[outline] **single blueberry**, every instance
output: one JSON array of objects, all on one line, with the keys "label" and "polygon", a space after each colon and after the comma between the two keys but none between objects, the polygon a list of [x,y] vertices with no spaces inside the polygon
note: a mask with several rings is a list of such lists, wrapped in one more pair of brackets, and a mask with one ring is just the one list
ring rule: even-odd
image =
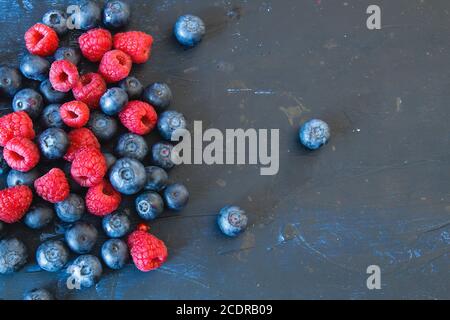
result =
[{"label": "single blueberry", "polygon": [[60,129],[64,128],[64,122],[63,122],[59,111],[61,105],[59,104],[51,104],[44,108],[41,118],[41,121],[45,128],[60,128]]},{"label": "single blueberry", "polygon": [[41,204],[31,207],[30,211],[25,215],[24,222],[29,228],[34,229],[41,229],[45,227],[50,224],[54,217],[55,216],[53,208],[48,205]]},{"label": "single blueberry", "polygon": [[40,177],[40,172],[36,169],[32,169],[31,171],[27,172],[22,172],[14,170],[11,170],[8,174],[6,181],[9,188],[21,185],[30,186],[28,187],[33,187],[34,183],[34,181]]},{"label": "single blueberry", "polygon": [[113,116],[118,114],[128,103],[128,95],[124,89],[117,87],[113,87],[115,88],[108,89],[105,94],[101,97],[100,101],[100,105],[102,110],[106,115]]},{"label": "single blueberry", "polygon": [[112,29],[116,29],[121,28],[125,26],[129,23],[131,13],[130,8],[128,4],[122,1],[114,0],[109,0],[105,5],[103,11],[103,23],[107,28]]},{"label": "single blueberry", "polygon": [[166,170],[168,170],[174,167],[175,165],[172,160],[172,155],[173,145],[169,143],[164,142],[160,142],[155,144],[152,148],[152,155],[153,163],[158,166]]},{"label": "single blueberry", "polygon": [[21,59],[20,68],[21,72],[25,77],[29,79],[38,81],[42,81],[48,78],[48,74],[50,69],[50,65],[49,61],[42,57],[29,54],[27,54]]},{"label": "single blueberry", "polygon": [[71,23],[76,29],[80,29],[86,31],[92,29],[96,27],[100,24],[101,20],[101,9],[97,3],[93,1],[89,0],[87,1],[83,1],[78,7],[72,14],[69,19],[70,19]]},{"label": "single blueberry", "polygon": [[186,187],[182,184],[177,183],[170,185],[165,189],[163,194],[165,202],[168,208],[175,211],[180,211],[185,208],[189,200],[189,193]]},{"label": "single blueberry", "polygon": [[139,216],[143,219],[148,221],[150,220],[154,220],[163,213],[164,209],[164,201],[158,193],[147,191],[137,197],[135,201],[136,210]]},{"label": "single blueberry", "polygon": [[102,266],[100,260],[96,257],[92,255],[83,255],[78,257],[75,261],[68,266],[67,271],[69,275],[69,280],[73,280],[72,284],[73,284],[76,289],[79,284],[79,288],[89,288],[93,286],[98,283],[101,277],[103,271]]},{"label": "single blueberry", "polygon": [[143,137],[135,134],[129,133],[121,135],[118,141],[115,151],[118,156],[122,157],[126,157],[136,159],[142,161],[147,155],[149,151],[148,145]]},{"label": "single blueberry", "polygon": [[107,164],[107,168],[109,169],[114,165],[117,160],[117,159],[113,154],[109,153],[103,153],[104,156]]},{"label": "single blueberry", "polygon": [[103,218],[102,225],[103,229],[108,237],[113,238],[119,238],[123,237],[129,233],[131,228],[131,223],[127,213],[123,211],[118,211]]},{"label": "single blueberry", "polygon": [[7,172],[9,169],[9,167],[6,161],[3,156],[3,148],[0,148],[0,176]]},{"label": "single blueberry", "polygon": [[53,87],[50,81],[50,80],[47,79],[42,82],[41,83],[39,89],[41,93],[47,102],[51,104],[55,104],[64,102],[67,98],[67,93],[56,91]]},{"label": "single blueberry", "polygon": [[97,229],[93,225],[82,221],[77,222],[66,231],[65,235],[65,239],[70,249],[74,252],[80,254],[85,254],[90,252],[93,248],[97,240],[98,236]]},{"label": "single blueberry", "polygon": [[36,260],[39,266],[44,270],[48,272],[57,272],[64,268],[67,263],[69,259],[69,251],[63,242],[59,240],[51,240],[46,242],[45,242],[39,246],[36,252]]},{"label": "single blueberry", "polygon": [[246,229],[248,223],[248,219],[244,211],[240,208],[236,206],[227,206],[222,209],[219,214],[218,219],[218,223],[219,227],[224,234],[231,237],[236,237]]},{"label": "single blueberry", "polygon": [[119,239],[112,239],[105,242],[102,247],[101,251],[101,255],[103,260],[108,267],[114,270],[119,270],[123,268],[126,264],[129,258],[129,251],[126,243]]},{"label": "single blueberry", "polygon": [[60,47],[55,53],[54,57],[56,61],[61,60],[65,60],[69,61],[76,66],[77,65],[78,65],[81,59],[81,53],[79,49],[68,47]]},{"label": "single blueberry", "polygon": [[327,123],[321,120],[316,119],[312,119],[304,124],[300,129],[299,134],[300,140],[303,145],[308,149],[312,150],[316,150],[327,143],[330,138],[330,129]]},{"label": "single blueberry", "polygon": [[169,177],[166,171],[163,169],[159,167],[154,166],[150,166],[145,168],[147,177],[146,185],[145,186],[145,190],[159,192],[161,191],[167,186]]},{"label": "single blueberry", "polygon": [[85,203],[82,197],[78,196],[77,194],[71,193],[67,199],[63,201],[56,204],[55,205],[56,214],[62,222],[72,223],[80,220],[85,212]]},{"label": "single blueberry", "polygon": [[23,242],[15,238],[7,239],[0,241],[0,274],[11,274],[18,271],[27,263],[28,256],[28,252]]},{"label": "single blueberry", "polygon": [[174,34],[179,43],[185,46],[192,47],[199,43],[202,39],[206,32],[206,28],[204,22],[199,17],[192,15],[188,14],[179,17],[176,22],[174,28]]},{"label": "single blueberry", "polygon": [[162,113],[158,121],[158,129],[160,134],[163,138],[167,140],[172,141],[173,133],[177,130],[186,129],[186,122],[185,118],[181,113],[174,111],[167,111]]},{"label": "single blueberry", "polygon": [[57,33],[60,36],[65,34],[68,32],[67,17],[66,13],[60,10],[51,10],[44,14],[44,15],[42,20],[44,24],[54,29]]},{"label": "single blueberry", "polygon": [[34,289],[29,291],[24,294],[23,300],[28,301],[48,301],[55,300],[54,296],[47,290],[45,289]]},{"label": "single blueberry", "polygon": [[91,113],[90,119],[88,123],[88,126],[96,136],[99,140],[109,140],[113,138],[116,133],[118,129],[118,123],[116,119],[97,111]]},{"label": "single blueberry", "polygon": [[0,92],[11,97],[12,97],[21,89],[22,85],[22,76],[18,69],[5,66],[0,66]]},{"label": "single blueberry", "polygon": [[46,158],[50,160],[54,160],[63,158],[66,153],[69,146],[69,139],[65,131],[61,129],[57,128],[49,128],[44,131],[39,137],[39,147],[42,155]]},{"label": "single blueberry", "polygon": [[33,119],[39,117],[42,111],[44,102],[42,95],[33,89],[27,88],[28,89],[23,89],[16,93],[13,99],[13,111],[23,111],[27,112],[29,116]]},{"label": "single blueberry", "polygon": [[119,84],[119,86],[127,92],[129,99],[130,100],[139,99],[141,96],[143,92],[144,88],[142,84],[137,78],[130,76],[122,80]]},{"label": "single blueberry", "polygon": [[162,112],[169,107],[172,100],[172,92],[169,86],[165,83],[154,83],[145,88],[143,95],[143,99],[154,107],[158,112]]},{"label": "single blueberry", "polygon": [[136,194],[143,189],[146,182],[146,175],[145,168],[142,163],[137,160],[129,158],[123,158],[118,160],[113,166],[110,171],[110,181],[114,188],[119,192],[126,195],[131,195]]}]

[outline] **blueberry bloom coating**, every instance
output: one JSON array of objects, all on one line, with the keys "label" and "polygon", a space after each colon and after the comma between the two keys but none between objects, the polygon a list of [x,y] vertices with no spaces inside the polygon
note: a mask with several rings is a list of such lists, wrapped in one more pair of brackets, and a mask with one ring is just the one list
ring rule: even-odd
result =
[{"label": "blueberry bloom coating", "polygon": [[44,110],[41,117],[41,121],[43,125],[47,128],[60,128],[60,129],[64,128],[64,123],[61,118],[59,110],[61,105],[59,104],[51,104],[44,108]]},{"label": "blueberry bloom coating", "polygon": [[168,186],[164,191],[164,199],[166,204],[169,209],[176,211],[180,211],[185,208],[189,200],[189,193],[186,187],[182,184],[176,183],[178,184],[173,184]]},{"label": "blueberry bloom coating", "polygon": [[156,143],[152,148],[152,156],[153,162],[155,165],[160,167],[166,170],[168,170],[174,167],[175,165],[172,160],[171,156],[173,148],[173,145],[169,143],[163,142],[159,142],[161,143]]},{"label": "blueberry bloom coating", "polygon": [[39,117],[42,111],[44,103],[42,95],[36,91],[30,88],[26,88],[21,90],[14,96],[12,105],[14,111],[23,111],[27,112],[29,116],[33,119],[35,119]]},{"label": "blueberry bloom coating", "polygon": [[66,153],[69,146],[69,139],[65,131],[61,129],[57,128],[49,128],[42,133],[39,137],[39,148],[43,156],[48,159],[51,160],[61,159]]},{"label": "blueberry bloom coating", "polygon": [[11,274],[18,271],[27,263],[28,256],[28,252],[23,242],[15,238],[7,239],[0,241],[0,274]]},{"label": "blueberry bloom coating", "polygon": [[112,117],[106,115],[100,112],[95,111],[91,113],[90,119],[88,123],[88,126],[96,136],[99,139],[104,141],[112,139],[117,132],[118,128],[118,123],[116,119]]},{"label": "blueberry bloom coating", "polygon": [[299,134],[300,140],[303,145],[308,149],[312,150],[316,150],[327,143],[330,138],[330,129],[327,123],[321,120],[316,119],[312,119],[304,124],[300,129]]},{"label": "blueberry bloom coating", "polygon": [[154,83],[145,88],[143,95],[143,99],[154,107],[158,112],[162,112],[167,109],[170,105],[173,97],[172,92],[169,86],[165,83]]},{"label": "blueberry bloom coating", "polygon": [[107,28],[112,29],[116,29],[121,28],[125,26],[129,23],[131,13],[130,8],[128,4],[122,1],[116,0],[109,0],[105,5],[103,11],[103,23]]},{"label": "blueberry bloom coating", "polygon": [[117,211],[103,218],[102,225],[103,229],[108,237],[113,238],[119,238],[123,237],[129,233],[131,229],[131,223],[127,213],[123,211]]},{"label": "blueberry bloom coating", "polygon": [[146,182],[146,178],[145,167],[137,160],[129,158],[122,158],[117,161],[112,167],[110,171],[110,181],[114,188],[121,193],[127,195],[131,195],[136,194],[143,189]]},{"label": "blueberry bloom coating", "polygon": [[174,29],[174,34],[179,43],[185,46],[192,47],[199,43],[202,39],[206,32],[206,28],[204,22],[199,17],[192,15],[188,14],[179,17],[175,24]]},{"label": "blueberry bloom coating", "polygon": [[66,242],[71,250],[76,253],[83,254],[89,253],[93,248],[96,242],[98,237],[98,233],[96,228],[92,225],[86,222],[80,221],[75,223],[72,227],[67,230],[65,234],[65,238]]},{"label": "blueberry bloom coating", "polygon": [[55,60],[66,60],[71,62],[76,66],[80,62],[81,58],[81,53],[79,49],[77,49],[69,47],[61,47],[56,51],[54,56]]},{"label": "blueberry bloom coating", "polygon": [[44,24],[52,28],[56,31],[58,35],[63,35],[67,33],[68,31],[67,21],[67,17],[66,13],[60,10],[50,10],[44,15],[42,20]]},{"label": "blueberry bloom coating", "polygon": [[142,84],[137,78],[130,76],[122,80],[119,84],[119,86],[127,92],[130,101],[131,100],[135,100],[140,98],[143,92],[144,88]]},{"label": "blueberry bloom coating", "polygon": [[110,268],[114,270],[118,270],[123,268],[126,264],[129,258],[129,251],[126,243],[119,239],[112,239],[105,242],[102,247],[101,252],[102,258],[106,265]]},{"label": "blueberry bloom coating", "polygon": [[41,81],[45,80],[48,76],[49,71],[50,69],[50,65],[49,61],[42,57],[29,54],[27,54],[21,59],[20,68],[23,75],[27,78],[32,80]]},{"label": "blueberry bloom coating", "polygon": [[136,210],[139,216],[143,219],[149,221],[155,219],[163,213],[164,209],[164,204],[163,200],[159,194],[154,192],[148,191],[138,196],[135,201]]},{"label": "blueberry bloom coating", "polygon": [[127,92],[121,88],[115,87],[107,90],[105,94],[101,97],[100,102],[100,106],[103,112],[107,115],[112,116],[116,115],[127,105],[129,100]]},{"label": "blueberry bloom coating", "polygon": [[80,220],[85,212],[85,203],[82,197],[78,196],[77,194],[71,193],[67,199],[63,201],[56,204],[55,205],[56,214],[62,222],[72,223]]},{"label": "blueberry bloom coating", "polygon": [[45,79],[47,80],[42,81],[40,85],[39,89],[41,93],[47,102],[51,104],[58,104],[64,102],[66,99],[68,94],[63,92],[56,91],[53,87],[50,81],[51,80]]},{"label": "blueberry bloom coating", "polygon": [[31,208],[29,212],[25,215],[24,222],[29,228],[34,229],[41,229],[45,227],[50,224],[54,217],[55,216],[53,208],[48,205],[36,205]]},{"label": "blueberry bloom coating", "polygon": [[24,294],[23,300],[28,301],[48,301],[55,300],[54,296],[47,290],[45,289],[34,289],[29,291]]},{"label": "blueberry bloom coating", "polygon": [[147,176],[147,181],[145,186],[145,190],[159,192],[161,191],[167,186],[169,177],[167,173],[164,169],[154,166],[150,166],[145,168]]},{"label": "blueberry bloom coating", "polygon": [[0,66],[0,92],[11,97],[12,97],[21,89],[22,85],[22,77],[20,72],[16,68],[12,68],[5,66]]},{"label": "blueberry bloom coating", "polygon": [[142,161],[147,155],[149,151],[148,145],[143,137],[132,133],[122,134],[119,139],[116,148],[116,152],[120,157],[124,157],[133,158]]},{"label": "blueberry bloom coating", "polygon": [[163,138],[167,140],[172,141],[173,133],[177,130],[186,129],[186,122],[185,118],[181,113],[174,111],[167,111],[162,113],[158,121],[158,128],[159,132]]},{"label": "blueberry bloom coating", "polygon": [[71,17],[73,20],[75,27],[85,31],[92,29],[96,27],[100,24],[101,20],[101,9],[95,1],[88,0],[82,2],[79,6],[79,12],[73,13]]},{"label": "blueberry bloom coating", "polygon": [[78,257],[75,261],[68,266],[67,271],[70,276],[69,280],[73,280],[72,284],[73,283],[75,287],[78,285],[82,288],[89,288],[93,286],[100,280],[103,270],[100,260],[96,257],[92,255],[83,255]]},{"label": "blueberry bloom coating", "polygon": [[222,209],[219,214],[218,219],[218,223],[219,227],[224,234],[231,237],[236,237],[246,229],[248,223],[248,219],[244,211],[240,208],[236,206],[227,206]]},{"label": "blueberry bloom coating", "polygon": [[41,244],[37,250],[36,254],[36,258],[37,262],[42,269],[49,272],[57,272],[61,270],[67,263],[69,259],[69,251],[63,242],[58,240],[56,241],[51,240]]},{"label": "blueberry bloom coating", "polygon": [[36,169],[32,169],[31,171],[24,173],[26,172],[20,172],[15,170],[11,170],[8,174],[7,179],[7,184],[9,188],[21,185],[25,185],[31,187],[34,185],[34,181],[40,177],[40,172]]}]

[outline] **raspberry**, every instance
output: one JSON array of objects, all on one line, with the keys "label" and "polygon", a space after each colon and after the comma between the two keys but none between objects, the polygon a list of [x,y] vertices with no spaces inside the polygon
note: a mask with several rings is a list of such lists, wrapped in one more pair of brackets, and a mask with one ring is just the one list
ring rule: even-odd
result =
[{"label": "raspberry", "polygon": [[5,147],[3,151],[3,155],[5,160],[10,167],[15,170],[22,172],[27,172],[31,170],[39,163],[40,157],[39,149],[34,142],[27,138],[15,137],[8,142]]},{"label": "raspberry", "polygon": [[0,221],[10,224],[17,222],[24,216],[30,207],[32,202],[33,196],[32,192],[30,188],[26,186],[18,186],[7,189],[0,190]]},{"label": "raspberry", "polygon": [[59,60],[52,63],[50,70],[49,77],[52,86],[56,91],[63,92],[68,92],[78,83],[79,79],[79,74],[77,68],[74,64],[67,60]]},{"label": "raspberry", "polygon": [[159,268],[167,260],[168,254],[167,249],[163,241],[148,233],[149,227],[143,224],[138,226],[138,230],[132,233],[128,238],[128,244],[130,251],[130,253],[137,268],[143,272],[147,272]]},{"label": "raspberry", "polygon": [[87,147],[93,148],[100,149],[100,144],[92,131],[86,128],[76,129],[71,131],[68,135],[70,143],[68,150],[64,158],[67,161],[72,162],[74,159],[77,152],[81,149]]},{"label": "raspberry", "polygon": [[100,28],[89,31],[80,36],[78,40],[83,56],[89,60],[93,62],[97,62],[101,60],[104,54],[112,49],[113,42],[111,33],[107,30]]},{"label": "raspberry", "polygon": [[151,51],[151,47],[153,42],[153,37],[143,32],[135,31],[129,31],[131,32],[119,33],[114,36],[114,45],[115,49],[119,49],[129,55],[134,63],[140,64],[144,63],[149,59]]},{"label": "raspberry", "polygon": [[144,135],[149,133],[153,130],[157,123],[158,117],[156,112],[152,106],[144,102],[140,101],[130,101],[126,106],[119,114],[119,118],[122,124],[131,132],[140,135]]},{"label": "raspberry", "polygon": [[30,139],[35,139],[35,133],[33,127],[33,123],[31,119],[27,113],[23,111],[19,111],[8,114],[0,118],[0,146],[3,147],[7,144],[8,141],[15,137],[22,137]]},{"label": "raspberry", "polygon": [[71,169],[71,174],[74,180],[79,184],[84,187],[92,187],[97,185],[101,183],[107,171],[107,164],[105,159],[101,151],[95,148],[83,148],[77,152],[73,161]]},{"label": "raspberry", "polygon": [[43,56],[48,56],[53,55],[58,48],[59,44],[59,39],[57,33],[51,28],[41,23],[37,23],[28,30],[25,34],[25,40],[26,46],[29,52],[34,55]]},{"label": "raspberry", "polygon": [[89,120],[90,115],[90,111],[88,106],[84,103],[80,101],[72,101],[62,105],[60,109],[60,114],[63,121],[67,126],[74,128],[80,128],[86,125]]},{"label": "raspberry", "polygon": [[63,201],[68,198],[70,191],[69,184],[66,177],[64,173],[61,169],[55,168],[50,170],[47,174],[38,179],[34,183],[35,191],[41,198],[51,203],[58,203]]},{"label": "raspberry", "polygon": [[104,78],[108,83],[118,82],[126,78],[130,74],[132,66],[132,61],[130,57],[122,51],[118,50],[113,50],[106,53],[101,60],[99,68],[99,72]]},{"label": "raspberry", "polygon": [[96,186],[89,189],[86,195],[86,206],[89,212],[94,215],[102,217],[112,213],[119,207],[122,198],[120,193],[113,189],[112,185],[107,181],[103,180],[100,184]]},{"label": "raspberry", "polygon": [[101,98],[106,91],[107,90],[107,86],[102,76],[96,73],[88,73],[80,77],[80,81],[73,87],[73,94],[76,100],[81,101],[88,105],[90,108],[97,109]]}]

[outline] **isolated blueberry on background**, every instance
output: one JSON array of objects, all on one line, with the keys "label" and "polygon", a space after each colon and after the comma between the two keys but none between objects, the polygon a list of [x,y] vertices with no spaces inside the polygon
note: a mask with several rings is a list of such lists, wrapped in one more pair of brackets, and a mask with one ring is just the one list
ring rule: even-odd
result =
[{"label": "isolated blueberry on background", "polygon": [[173,145],[169,143],[164,142],[160,142],[155,144],[154,144],[152,148],[152,156],[153,162],[155,165],[160,167],[166,170],[168,170],[174,167],[175,165],[172,160],[171,156],[173,148]]},{"label": "isolated blueberry on background", "polygon": [[46,158],[50,160],[54,160],[63,158],[66,153],[69,146],[69,139],[65,131],[61,129],[57,128],[49,128],[44,131],[39,137],[39,147],[42,155]]},{"label": "isolated blueberry on background", "polygon": [[179,17],[176,22],[174,28],[174,34],[179,43],[185,46],[192,47],[199,43],[202,39],[206,32],[206,28],[204,22],[199,17],[192,15],[188,14]]},{"label": "isolated blueberry on background", "polygon": [[102,247],[101,251],[101,255],[103,260],[108,267],[114,270],[119,270],[123,268],[126,264],[129,258],[129,251],[126,243],[119,239],[112,239],[105,242]]},{"label": "isolated blueberry on background", "polygon": [[58,128],[62,129],[64,126],[64,122],[63,122],[59,111],[61,105],[59,104],[51,104],[44,108],[41,118],[41,121],[43,125],[47,128]]},{"label": "isolated blueberry on background", "polygon": [[95,285],[100,279],[103,271],[102,266],[100,260],[96,257],[92,255],[81,255],[67,267],[67,272],[75,285],[79,284],[81,288],[89,288]]},{"label": "isolated blueberry on background", "polygon": [[163,169],[159,167],[154,166],[150,166],[145,168],[147,177],[146,185],[145,186],[145,190],[159,192],[161,191],[167,186],[169,177],[166,171]]},{"label": "isolated blueberry on background", "polygon": [[100,24],[101,20],[101,9],[95,1],[88,0],[86,1],[82,1],[79,7],[79,12],[72,13],[71,18],[74,25],[82,30],[86,31],[92,29],[96,27]]},{"label": "isolated blueberry on background", "polygon": [[218,223],[219,227],[224,234],[231,237],[236,237],[246,229],[248,223],[248,219],[244,211],[240,208],[236,206],[227,206],[222,209],[219,214],[218,219]]},{"label": "isolated blueberry on background", "polygon": [[327,143],[330,138],[330,129],[327,123],[321,120],[313,119],[303,124],[301,128],[300,127],[299,135],[301,143],[308,149],[312,150],[316,150]]},{"label": "isolated blueberry on background", "polygon": [[36,169],[32,169],[31,171],[27,172],[22,172],[14,170],[11,170],[8,174],[6,181],[9,188],[21,185],[23,185],[31,187],[34,185],[34,181],[40,177],[40,172]]},{"label": "isolated blueberry on background", "polygon": [[57,272],[61,270],[67,263],[69,259],[69,251],[63,242],[59,240],[51,240],[46,242],[45,242],[39,246],[36,252],[36,260],[39,266],[44,270],[48,272]]},{"label": "isolated blueberry on background", "polygon": [[29,116],[33,119],[39,117],[42,111],[44,103],[42,95],[36,91],[30,88],[26,88],[21,90],[17,92],[13,99],[13,103],[12,105],[14,111],[23,111],[27,112]]},{"label": "isolated blueberry on background", "polygon": [[81,58],[81,53],[79,49],[68,47],[61,47],[56,51],[54,56],[55,60],[66,60],[71,62],[76,66],[80,62]]},{"label": "isolated blueberry on background", "polygon": [[66,99],[68,94],[63,92],[56,91],[53,87],[49,79],[47,79],[40,83],[39,89],[42,95],[48,103],[52,104],[61,103],[65,101]]},{"label": "isolated blueberry on background", "polygon": [[174,111],[166,111],[160,115],[158,122],[158,129],[161,136],[165,139],[171,141],[173,136],[173,133],[177,130],[182,129],[186,129],[186,122],[185,118],[181,113]]},{"label": "isolated blueberry on background", "polygon": [[122,1],[116,0],[108,0],[105,4],[103,11],[103,23],[107,28],[112,29],[116,29],[121,28],[125,26],[129,23],[131,13],[130,8],[128,4]]},{"label": "isolated blueberry on background", "polygon": [[54,217],[55,216],[53,208],[48,205],[40,204],[39,205],[33,206],[24,217],[24,222],[29,228],[34,229],[41,229],[45,227],[50,224]]},{"label": "isolated blueberry on background", "polygon": [[123,211],[118,211],[103,218],[102,225],[103,229],[108,237],[115,238],[119,238],[123,237],[129,233],[131,228],[131,223],[127,213]]},{"label": "isolated blueberry on background", "polygon": [[44,289],[32,289],[34,290],[27,291],[24,295],[23,300],[28,301],[48,301],[55,300],[54,296],[48,290]]},{"label": "isolated blueberry on background", "polygon": [[136,78],[132,76],[130,76],[122,80],[119,84],[119,86],[127,92],[129,99],[130,100],[139,99],[141,96],[143,92],[144,88],[141,82]]},{"label": "isolated blueberry on background", "polygon": [[125,107],[129,100],[127,92],[123,89],[118,87],[114,87],[107,90],[105,94],[101,97],[100,102],[100,106],[102,110],[106,115],[113,116],[118,114]]},{"label": "isolated blueberry on background", "polygon": [[118,141],[115,152],[118,156],[122,157],[126,157],[136,159],[142,161],[147,155],[149,151],[148,145],[143,137],[132,133],[128,133],[121,135]]},{"label": "isolated blueberry on background", "polygon": [[147,191],[138,196],[135,201],[136,210],[139,216],[143,219],[149,221],[155,219],[163,213],[164,209],[164,201],[158,193]]},{"label": "isolated blueberry on background", "polygon": [[91,252],[97,240],[98,236],[97,229],[93,225],[82,221],[77,222],[67,230],[65,234],[65,238],[66,242],[71,250],[76,253],[81,254],[85,254]]},{"label": "isolated blueberry on background", "polygon": [[138,160],[129,158],[123,158],[118,160],[113,166],[110,171],[110,181],[113,187],[119,192],[126,195],[132,195],[137,193],[143,189],[146,182],[146,176],[145,167]]},{"label": "isolated blueberry on background", "polygon": [[0,274],[11,274],[20,270],[27,262],[28,256],[28,252],[26,247],[23,242],[15,238],[7,239],[0,241]]},{"label": "isolated blueberry on background", "polygon": [[66,13],[60,10],[51,10],[44,14],[44,15],[42,20],[44,24],[50,27],[56,31],[59,36],[63,35],[67,33],[68,31],[67,21],[67,17]]},{"label": "isolated blueberry on background", "polygon": [[165,83],[154,83],[145,88],[143,95],[143,99],[154,107],[158,112],[162,112],[167,109],[170,105],[172,100],[172,92],[169,86]]},{"label": "isolated blueberry on background", "polygon": [[48,74],[50,69],[50,65],[49,61],[42,57],[29,54],[25,54],[21,60],[20,69],[22,73],[25,77],[29,79],[38,81],[42,81],[48,78]]},{"label": "isolated blueberry on background", "polygon": [[101,112],[95,111],[91,112],[91,116],[89,121],[88,126],[97,138],[101,140],[108,140],[112,139],[117,132],[118,128],[118,123],[116,119],[112,117],[106,115]]},{"label": "isolated blueberry on background", "polygon": [[5,66],[0,66],[0,92],[11,97],[12,97],[21,89],[22,85],[22,76],[18,69]]},{"label": "isolated blueberry on background", "polygon": [[165,202],[168,208],[175,211],[180,211],[185,208],[189,200],[189,193],[186,187],[183,184],[177,183],[168,186],[164,191],[164,194],[163,194]]},{"label": "isolated blueberry on background", "polygon": [[77,194],[71,193],[67,199],[63,201],[56,204],[55,205],[56,214],[62,222],[72,223],[80,220],[85,212],[85,203],[82,197],[78,196]]}]

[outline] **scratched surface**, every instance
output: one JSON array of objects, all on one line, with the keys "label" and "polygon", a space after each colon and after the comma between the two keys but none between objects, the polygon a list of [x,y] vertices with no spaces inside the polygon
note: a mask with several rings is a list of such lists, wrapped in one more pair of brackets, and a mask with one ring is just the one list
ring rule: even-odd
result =
[{"label": "scratched surface", "polygon": [[[82,291],[70,291],[65,288],[65,274],[49,274],[38,270],[33,261],[19,274],[0,277],[0,299],[19,299],[24,291],[36,287],[48,287],[61,299],[250,299],[304,298],[381,299],[450,298],[450,262],[449,131],[450,3],[446,0],[423,1],[415,0],[376,1],[382,8],[382,31],[368,31],[365,25],[367,1],[296,0],[208,1],[145,1],[131,1],[134,15],[131,28],[147,31],[155,37],[154,53],[150,63],[135,68],[133,73],[145,83],[167,80],[176,95],[173,108],[182,111],[190,121],[202,120],[206,128],[280,128],[280,173],[273,177],[260,177],[258,166],[183,166],[171,171],[172,180],[187,183],[192,195],[189,207],[179,215],[167,213],[151,225],[153,232],[166,241],[170,252],[169,262],[159,271],[143,274],[130,265],[120,272],[107,272],[95,288]],[[65,1],[0,1],[0,63],[16,64],[24,49],[22,34],[51,6],[63,8]],[[177,16],[188,11],[205,19],[208,31],[203,43],[193,50],[182,50],[171,37],[171,27]],[[319,152],[307,153],[297,144],[297,131],[300,123],[311,117],[323,118],[332,126],[332,142]],[[250,229],[238,239],[230,240],[221,235],[215,224],[215,214],[225,204],[235,204],[245,208],[251,219]],[[9,228],[10,234],[24,238],[33,253],[42,238],[56,237],[53,226],[42,234],[30,232],[20,225]],[[382,272],[382,290],[369,291],[366,286],[366,267],[379,264]]]}]

